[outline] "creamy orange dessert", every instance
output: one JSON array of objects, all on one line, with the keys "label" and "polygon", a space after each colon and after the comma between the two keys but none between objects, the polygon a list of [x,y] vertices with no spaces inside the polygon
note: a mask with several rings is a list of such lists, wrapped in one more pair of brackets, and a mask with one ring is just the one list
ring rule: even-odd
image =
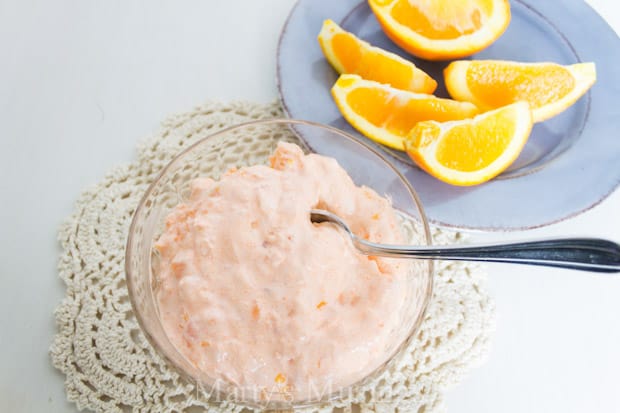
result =
[{"label": "creamy orange dessert", "polygon": [[388,201],[367,187],[358,187],[335,160],[315,154],[305,155],[297,145],[280,143],[272,157],[270,166],[258,165],[229,171],[218,181],[202,178],[192,181],[190,199],[174,208],[167,218],[164,232],[156,243],[159,259],[157,299],[161,318],[169,339],[194,366],[216,379],[225,380],[260,393],[285,391],[297,397],[304,397],[308,391],[335,390],[359,380],[383,363],[394,348],[394,333],[400,329],[408,296],[408,262],[362,255],[356,251],[344,233],[331,224],[312,224],[308,212],[317,207],[327,209],[341,216],[358,235],[376,242],[399,243],[404,242],[397,215]]}]

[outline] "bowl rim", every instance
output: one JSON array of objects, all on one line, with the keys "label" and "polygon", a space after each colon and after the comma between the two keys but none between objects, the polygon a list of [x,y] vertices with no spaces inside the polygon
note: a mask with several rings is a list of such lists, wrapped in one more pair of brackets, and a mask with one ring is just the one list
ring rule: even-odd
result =
[{"label": "bowl rim", "polygon": [[[127,235],[124,267],[129,299],[135,316],[141,331],[160,357],[181,376],[195,385],[197,390],[204,390],[207,385],[191,375],[181,366],[172,360],[153,337],[146,326],[146,322],[135,301],[136,289],[130,276],[132,272],[130,267],[135,230],[137,225],[136,218],[144,208],[147,200],[152,194],[159,182],[174,165],[178,161],[206,141],[242,128],[265,125],[289,125],[306,150],[316,153],[306,142],[295,129],[293,125],[308,126],[325,130],[336,134],[356,145],[361,146],[377,156],[399,178],[412,198],[419,213],[426,245],[432,245],[432,237],[428,220],[420,199],[417,193],[409,182],[387,157],[371,146],[355,138],[346,132],[332,126],[305,120],[285,118],[272,118],[244,122],[227,127],[198,140],[175,155],[160,171],[146,189],[133,214]],[[393,350],[388,359],[362,378],[351,384],[319,398],[289,402],[269,400],[265,403],[257,400],[237,399],[229,400],[240,406],[272,410],[311,407],[341,399],[343,389],[348,394],[355,390],[363,387],[385,372],[399,355],[408,347],[415,336],[418,332],[425,317],[433,294],[434,260],[426,260],[428,273],[426,289],[423,299],[421,310],[402,343]],[[222,392],[215,388],[211,388],[207,391],[210,397],[217,393],[221,398],[218,400],[228,400],[228,394]],[[170,342],[172,348],[181,358],[185,357]],[[411,216],[401,211],[407,218]]]}]

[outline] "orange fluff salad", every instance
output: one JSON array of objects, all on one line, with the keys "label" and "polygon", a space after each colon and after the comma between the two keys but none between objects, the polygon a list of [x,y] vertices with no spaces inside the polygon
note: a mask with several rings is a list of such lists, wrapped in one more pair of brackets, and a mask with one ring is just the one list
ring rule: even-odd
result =
[{"label": "orange fluff salad", "polygon": [[401,326],[408,295],[406,286],[410,267],[407,261],[364,256],[354,248],[346,235],[331,223],[313,224],[308,215],[312,207],[327,209],[341,216],[359,236],[376,242],[404,243],[399,220],[390,202],[369,188],[356,186],[345,170],[333,159],[315,154],[306,155],[294,144],[280,143],[270,159],[270,166],[258,165],[231,170],[218,181],[200,177],[191,183],[191,194],[186,202],[176,206],[166,219],[165,229],[156,243],[159,259],[157,300],[162,323],[171,342],[195,367],[214,378],[260,392],[285,390],[300,398],[309,389],[337,389],[355,383],[386,362],[388,349],[394,349],[393,336]]}]

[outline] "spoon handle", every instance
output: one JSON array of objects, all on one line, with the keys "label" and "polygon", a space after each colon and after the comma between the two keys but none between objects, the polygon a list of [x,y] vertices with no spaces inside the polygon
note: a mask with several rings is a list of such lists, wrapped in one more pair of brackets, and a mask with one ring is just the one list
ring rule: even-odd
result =
[{"label": "spoon handle", "polygon": [[620,272],[620,246],[614,242],[606,240],[593,238],[569,238],[567,239],[554,239],[501,244],[476,245],[468,246],[436,246],[420,247],[378,244],[356,239],[357,247],[366,254],[390,257],[451,260],[515,263],[555,267],[606,273]]}]

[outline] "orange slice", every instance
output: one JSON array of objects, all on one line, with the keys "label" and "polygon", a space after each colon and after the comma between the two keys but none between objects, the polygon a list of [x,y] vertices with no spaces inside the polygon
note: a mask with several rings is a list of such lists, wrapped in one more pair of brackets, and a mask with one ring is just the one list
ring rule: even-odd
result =
[{"label": "orange slice", "polygon": [[394,88],[388,85],[363,79],[357,75],[342,74],[332,88],[332,95],[341,113],[349,123],[364,135],[377,142],[398,150],[403,150],[403,140],[414,125],[420,121],[431,120],[444,121],[462,119],[475,116],[479,112],[476,106],[467,102],[459,102],[449,99],[441,99],[432,95],[415,93]]},{"label": "orange slice", "polygon": [[432,94],[437,86],[437,82],[413,64],[397,55],[373,46],[341,28],[331,20],[325,20],[318,38],[319,43],[325,56],[332,66],[340,73],[356,74],[366,79],[388,84],[396,88],[415,92]]},{"label": "orange slice", "polygon": [[510,166],[519,155],[529,136],[533,125],[531,111],[527,102],[518,102],[511,105],[479,115],[472,119],[442,123],[431,121],[418,123],[411,131],[404,143],[407,153],[416,164],[433,176],[442,181],[455,185],[466,186],[480,184],[493,178]]},{"label": "orange slice", "polygon": [[534,121],[539,122],[550,118],[562,112],[583,96],[596,81],[595,63],[585,63],[563,66],[553,63],[525,63],[505,61],[482,60],[484,61],[457,61],[450,64],[445,70],[445,82],[450,95],[457,100],[473,102],[482,109],[493,109],[519,101],[528,101],[532,109]]},{"label": "orange slice", "polygon": [[505,30],[510,22],[511,14],[508,0],[399,0],[369,0],[370,6],[387,36],[404,49],[417,56],[430,60],[443,60],[459,58],[472,55],[493,43]]}]

